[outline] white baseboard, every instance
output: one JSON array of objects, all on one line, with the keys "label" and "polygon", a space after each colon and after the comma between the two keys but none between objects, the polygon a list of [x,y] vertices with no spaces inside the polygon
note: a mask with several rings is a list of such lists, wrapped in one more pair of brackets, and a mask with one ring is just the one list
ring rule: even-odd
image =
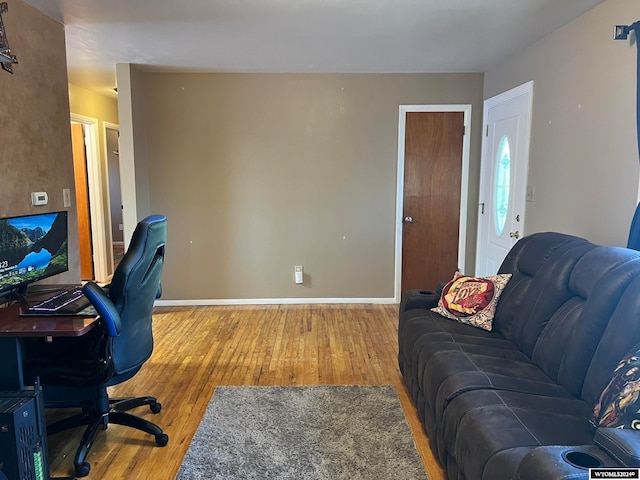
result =
[{"label": "white baseboard", "polygon": [[198,299],[176,300],[156,300],[155,306],[205,306],[228,305],[263,305],[286,304],[394,304],[399,302],[393,298],[275,298],[271,298],[267,299]]}]

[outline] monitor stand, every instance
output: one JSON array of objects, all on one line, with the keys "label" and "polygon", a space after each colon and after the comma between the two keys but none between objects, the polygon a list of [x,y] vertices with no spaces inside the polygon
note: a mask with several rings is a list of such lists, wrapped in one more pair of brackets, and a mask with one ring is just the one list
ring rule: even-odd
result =
[{"label": "monitor stand", "polygon": [[29,288],[34,286],[34,284],[28,284],[26,285],[19,285],[5,295],[4,300],[0,300],[0,303],[4,302],[10,305],[16,302],[28,308],[33,301],[33,298],[29,303],[29,297],[34,294],[38,297],[47,294],[53,294],[62,291],[63,289],[72,287],[72,285],[57,285],[55,284],[43,286],[46,288]]},{"label": "monitor stand", "polygon": [[8,301],[10,304],[14,302],[18,302],[23,305],[28,307],[28,285],[21,285],[12,291],[9,297]]}]

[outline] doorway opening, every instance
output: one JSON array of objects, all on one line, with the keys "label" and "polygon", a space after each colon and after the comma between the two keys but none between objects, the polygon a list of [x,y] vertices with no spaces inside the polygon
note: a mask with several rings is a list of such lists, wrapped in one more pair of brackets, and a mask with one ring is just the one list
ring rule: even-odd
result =
[{"label": "doorway opening", "polygon": [[[78,217],[78,231],[79,239],[82,270],[81,275],[83,280],[91,280],[107,283],[110,279],[105,229],[105,210],[103,204],[103,192],[99,150],[98,131],[98,120],[72,113],[71,118],[72,137],[81,134],[83,138],[84,148],[79,145],[74,151],[74,171],[76,179],[76,193],[85,190],[84,198],[76,196],[76,206]],[[83,153],[85,158],[80,158]],[[90,273],[90,267],[94,270]]]}]

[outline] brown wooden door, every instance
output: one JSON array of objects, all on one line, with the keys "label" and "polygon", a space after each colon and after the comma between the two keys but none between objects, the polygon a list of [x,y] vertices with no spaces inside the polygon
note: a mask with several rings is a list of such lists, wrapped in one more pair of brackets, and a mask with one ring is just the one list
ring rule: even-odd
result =
[{"label": "brown wooden door", "polygon": [[90,210],[84,137],[83,126],[80,124],[71,124],[74,170],[78,227],[78,232],[80,263],[81,276],[82,280],[94,280],[92,244],[90,220]]},{"label": "brown wooden door", "polygon": [[408,112],[406,117],[405,136],[402,247],[402,272],[401,293],[411,289],[433,289],[438,282],[447,282],[458,268],[458,258],[464,118],[464,112]]}]

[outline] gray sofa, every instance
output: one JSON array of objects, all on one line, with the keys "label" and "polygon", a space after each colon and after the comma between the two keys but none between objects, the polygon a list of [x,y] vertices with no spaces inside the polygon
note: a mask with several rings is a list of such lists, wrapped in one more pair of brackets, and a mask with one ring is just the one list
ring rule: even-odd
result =
[{"label": "gray sofa", "polygon": [[403,295],[399,316],[399,367],[434,451],[451,480],[528,480],[589,478],[589,467],[640,467],[640,431],[599,426],[593,408],[600,403],[602,392],[610,386],[617,365],[640,340],[640,252],[622,248],[597,246],[584,239],[557,233],[539,233],[521,239],[508,254],[498,273],[513,274],[498,302],[491,332],[448,319],[432,311],[439,298],[438,291],[412,290]]}]

